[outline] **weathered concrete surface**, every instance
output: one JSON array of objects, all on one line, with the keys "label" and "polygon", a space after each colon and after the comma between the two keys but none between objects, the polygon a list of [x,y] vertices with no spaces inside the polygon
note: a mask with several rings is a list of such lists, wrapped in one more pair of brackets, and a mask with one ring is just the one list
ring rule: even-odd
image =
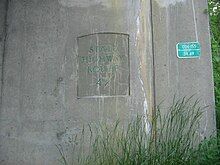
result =
[{"label": "weathered concrete surface", "polygon": [[[200,134],[202,138],[211,134],[215,128],[214,107],[213,87],[208,18],[203,12],[207,7],[206,0],[195,1],[191,0],[152,0],[152,20],[151,18],[150,1],[142,0],[35,0],[8,0],[7,20],[5,20],[7,0],[0,0],[0,60],[3,64],[1,68],[3,74],[0,122],[0,164],[24,165],[40,164],[51,165],[58,164],[59,153],[55,145],[60,144],[65,145],[69,138],[80,132],[83,124],[100,121],[106,121],[111,122],[119,118],[125,121],[139,113],[146,115],[150,118],[154,100],[154,90],[157,104],[164,100],[168,106],[175,93],[177,97],[194,94],[201,99],[201,106],[210,105],[203,117]],[[98,32],[112,32],[129,34],[130,58],[130,96],[124,97],[77,99],[77,37]],[[202,55],[200,59],[177,59],[175,47],[178,42],[198,40],[202,47]],[[154,58],[152,51],[152,36],[151,23],[153,23],[153,45]],[[155,82],[155,90],[152,89]]]},{"label": "weathered concrete surface", "polygon": [[[0,121],[0,158],[1,164],[28,165],[38,164],[53,165],[58,164],[59,153],[55,145],[67,142],[68,138],[80,132],[83,124],[102,120],[113,121],[117,119],[126,120],[134,116],[138,113],[147,115],[146,110],[149,115],[153,100],[152,87],[152,50],[151,46],[152,40],[151,35],[150,2],[140,0],[136,1],[119,0],[84,0],[80,1],[72,0],[10,0],[7,14],[7,39],[5,42],[5,56],[3,70],[4,77],[2,91],[3,96],[2,99]],[[76,37],[97,32],[116,32],[130,34],[130,66],[131,96],[127,97],[97,98],[89,99],[77,99],[77,50]],[[1,8],[5,8],[5,1],[0,1]],[[1,16],[4,14],[5,10],[1,10]],[[3,30],[3,23],[1,22],[0,26]],[[2,57],[2,46],[0,50]]]},{"label": "weathered concrete surface", "polygon": [[[202,100],[200,106],[209,106],[205,112],[201,124],[201,129],[200,131],[201,139],[212,134],[215,130],[214,94],[213,89],[212,68],[210,48],[210,37],[209,30],[208,15],[203,12],[207,7],[207,0],[171,0],[173,1],[165,0],[164,1],[158,0],[153,0],[153,6],[152,10],[153,20],[153,34],[155,61],[154,60],[155,77],[156,105],[163,101],[168,105],[172,102],[174,95],[178,98],[194,95],[194,98]],[[178,59],[176,53],[176,44],[180,42],[189,42],[191,41],[199,41],[201,45],[201,58],[197,59]]]}]

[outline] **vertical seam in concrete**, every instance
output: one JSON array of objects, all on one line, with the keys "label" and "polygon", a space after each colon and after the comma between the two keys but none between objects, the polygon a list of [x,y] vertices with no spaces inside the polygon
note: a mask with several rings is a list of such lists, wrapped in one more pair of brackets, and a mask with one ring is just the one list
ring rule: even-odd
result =
[{"label": "vertical seam in concrete", "polygon": [[152,81],[153,85],[153,93],[152,91],[153,95],[153,99],[152,114],[152,122],[151,120],[152,127],[152,131],[151,133],[154,140],[155,142],[156,140],[156,134],[157,136],[156,127],[156,121],[154,121],[156,116],[156,80],[155,63],[155,57],[154,40],[154,34],[153,17],[153,3],[152,1],[154,0],[150,0],[150,17],[151,29],[151,33],[152,49],[152,66],[153,66],[152,70],[153,82]]},{"label": "vertical seam in concrete", "polygon": [[5,57],[6,47],[7,35],[8,31],[7,33],[8,26],[7,24],[8,10],[9,4],[9,0],[6,0],[5,12],[4,23],[4,31],[3,29],[4,38],[2,58],[2,64],[1,73],[2,71],[1,75],[2,73],[1,82],[1,94],[0,105],[1,110],[2,108],[3,92],[4,80],[4,73]]},{"label": "vertical seam in concrete", "polygon": [[[150,17],[151,29],[151,33],[152,49],[152,63],[153,69],[152,67],[153,79],[153,108],[152,112],[153,118],[156,114],[156,111],[155,113],[156,107],[156,88],[155,83],[156,85],[155,80],[156,82],[155,77],[156,79],[155,72],[155,58],[154,43],[154,36],[153,32],[154,34],[153,18],[153,3],[152,1],[154,0],[150,0]],[[153,111],[154,109],[154,113]]]}]

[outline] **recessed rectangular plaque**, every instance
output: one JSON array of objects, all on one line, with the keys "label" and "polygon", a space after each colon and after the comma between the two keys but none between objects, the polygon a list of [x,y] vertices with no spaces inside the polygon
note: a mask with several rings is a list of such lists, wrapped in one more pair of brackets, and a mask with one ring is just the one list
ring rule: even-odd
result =
[{"label": "recessed rectangular plaque", "polygon": [[83,36],[77,38],[78,46],[78,75],[77,94],[78,98],[87,97],[117,96],[125,96],[130,94],[130,89],[129,52],[129,34],[113,33],[97,33]]}]

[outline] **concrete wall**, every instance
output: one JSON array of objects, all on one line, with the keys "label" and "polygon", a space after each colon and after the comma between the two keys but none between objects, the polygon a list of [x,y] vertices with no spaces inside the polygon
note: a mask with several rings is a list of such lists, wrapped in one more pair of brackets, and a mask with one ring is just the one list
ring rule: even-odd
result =
[{"label": "concrete wall", "polygon": [[[5,2],[0,0],[1,8],[1,14],[7,12],[7,32],[2,36],[7,35],[4,53],[1,114],[0,119],[0,158],[1,164],[23,164],[21,165],[40,164],[50,165],[58,164],[59,153],[55,145],[60,144],[65,145],[68,139],[81,131],[83,124],[100,121],[106,121],[110,122],[117,119],[126,120],[135,116],[139,113],[146,115],[147,107],[152,107],[152,61],[150,7],[150,2],[146,1],[108,0],[79,0],[12,0],[8,2],[8,10],[5,6]],[[80,36],[97,32],[110,32],[125,33],[130,35],[130,67],[131,95],[127,97],[77,99],[77,46],[76,39]],[[4,19],[1,19],[1,26],[4,30]]]},{"label": "concrete wall", "polygon": [[[58,164],[59,154],[55,144],[67,145],[69,137],[73,136],[81,131],[83,124],[101,121],[111,122],[119,118],[125,121],[133,117],[138,113],[146,115],[149,121],[151,117],[154,103],[159,104],[163,99],[169,103],[175,93],[178,97],[194,94],[200,98],[202,105],[210,105],[204,116],[201,127],[201,137],[210,135],[215,128],[213,86],[211,67],[211,61],[208,16],[202,12],[207,7],[206,0],[195,1],[191,0],[154,0],[150,1],[144,0],[77,0],[0,0],[0,59],[2,64],[1,103],[0,126],[0,164],[20,164],[24,165],[40,164],[51,165]],[[131,95],[127,97],[95,98],[77,99],[77,37],[97,32],[112,32],[129,34],[130,58],[130,83]],[[189,59],[185,60],[176,58],[176,43],[184,41],[200,41],[202,48],[202,55],[200,59]]]},{"label": "concrete wall", "polygon": [[[203,107],[208,106],[201,122],[201,128],[200,132],[201,138],[212,135],[215,130],[215,124],[214,99],[211,56],[210,47],[210,35],[208,15],[204,12],[207,7],[207,1],[205,0],[162,0],[152,0],[153,9],[152,7],[153,15],[153,36],[155,62],[154,60],[155,77],[156,105],[164,101],[166,107],[172,102],[174,95],[178,98],[195,95],[194,99],[200,99],[200,106]],[[194,42],[195,40],[201,43],[201,57],[196,59],[177,59],[176,44],[180,42]]]}]

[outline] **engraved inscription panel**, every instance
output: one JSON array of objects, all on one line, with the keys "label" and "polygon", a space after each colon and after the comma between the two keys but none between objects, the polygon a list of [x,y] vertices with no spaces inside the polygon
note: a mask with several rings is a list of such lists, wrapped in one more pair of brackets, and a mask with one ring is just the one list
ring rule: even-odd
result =
[{"label": "engraved inscription panel", "polygon": [[79,37],[77,38],[78,46],[78,75],[77,94],[78,98],[87,97],[112,96],[125,96],[130,94],[130,89],[129,52],[129,35],[125,34],[117,33],[99,33]]}]

